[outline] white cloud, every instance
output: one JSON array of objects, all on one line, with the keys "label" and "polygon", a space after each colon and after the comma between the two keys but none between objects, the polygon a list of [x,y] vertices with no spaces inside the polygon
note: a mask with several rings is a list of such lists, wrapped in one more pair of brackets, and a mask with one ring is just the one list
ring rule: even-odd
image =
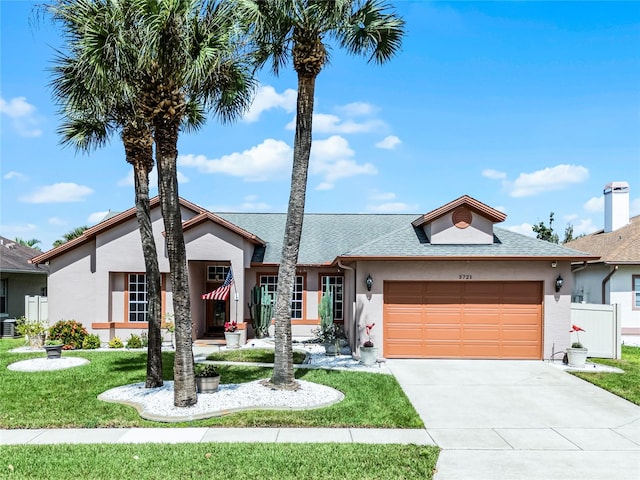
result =
[{"label": "white cloud", "polygon": [[37,230],[37,226],[33,224],[25,223],[27,224],[18,224],[10,225],[4,224],[0,225],[0,232],[2,232],[2,235],[8,238],[12,238],[18,236],[29,234]]},{"label": "white cloud", "polygon": [[396,136],[390,135],[375,144],[376,147],[381,149],[392,150],[403,142]]},{"label": "white cloud", "polygon": [[79,202],[84,201],[87,196],[93,193],[92,189],[88,187],[68,182],[70,183],[58,183],[51,185],[41,187],[31,194],[19,198],[20,201],[27,203],[33,203],[37,204],[44,203],[60,203]]},{"label": "white cloud", "polygon": [[589,175],[588,169],[582,166],[563,164],[547,168],[530,173],[521,173],[517,179],[513,182],[505,182],[505,184],[510,191],[510,196],[515,197],[524,197],[531,196],[550,191],[563,189],[571,185],[585,181]]},{"label": "white cloud", "polygon": [[47,221],[50,225],[59,226],[64,226],[68,224],[68,222],[58,217],[52,217],[47,220]]},{"label": "white cloud", "polygon": [[91,225],[97,224],[98,223],[104,220],[106,216],[111,212],[109,211],[98,211],[100,212],[95,212],[89,215],[88,219],[87,217],[87,222]]},{"label": "white cloud", "polygon": [[376,201],[387,201],[392,200],[396,198],[396,194],[392,192],[385,192],[373,191],[370,196],[370,199]]},{"label": "white cloud", "polygon": [[481,174],[485,177],[496,180],[503,179],[505,179],[507,176],[505,172],[498,171],[493,169],[484,169]]},{"label": "white cloud", "polygon": [[36,115],[36,108],[27,102],[25,97],[17,97],[13,98],[8,101],[0,97],[0,112],[10,118],[13,129],[21,136],[26,137],[37,137],[42,134],[42,130],[38,128],[39,120]]},{"label": "white cloud", "polygon": [[291,171],[292,155],[292,149],[285,142],[268,138],[260,144],[242,152],[237,152],[214,159],[209,159],[204,155],[187,154],[178,156],[178,166],[197,168],[200,173],[220,173],[242,178],[246,181],[265,181],[286,176]]},{"label": "white cloud", "polygon": [[[318,113],[313,115],[313,134],[336,134],[334,133],[344,134],[365,133],[379,130],[385,127],[385,123],[377,119],[372,119],[360,122],[350,119],[343,120],[337,115]],[[290,123],[285,126],[287,130],[295,130],[295,117]]]},{"label": "white cloud", "polygon": [[344,115],[349,117],[364,116],[369,116],[373,115],[378,112],[379,108],[365,102],[353,102],[336,108],[336,110]]},{"label": "white cloud", "polygon": [[[134,174],[133,169],[130,169],[126,177],[121,178],[117,183],[118,186],[134,186]],[[155,191],[158,187],[158,181],[157,170],[155,166],[152,170],[149,175],[149,187],[150,191]],[[177,171],[177,177],[180,184],[188,183],[190,179],[179,171]]]},{"label": "white cloud", "polygon": [[347,140],[340,136],[332,136],[325,140],[318,140],[313,143],[312,147],[309,171],[313,175],[319,175],[324,177],[322,182],[315,188],[319,190],[328,190],[333,188],[335,182],[340,179],[364,174],[369,175],[373,175],[377,174],[377,170],[374,165],[369,163],[359,164],[351,158],[356,154],[349,146]]},{"label": "white cloud", "polygon": [[604,195],[599,197],[593,197],[588,200],[583,206],[585,211],[593,213],[599,213],[604,211]]},{"label": "white cloud", "polygon": [[289,113],[295,112],[297,92],[292,89],[288,89],[279,95],[274,88],[270,86],[260,86],[257,91],[253,102],[250,108],[243,118],[244,121],[251,123],[258,121],[262,112],[275,108],[280,108]]},{"label": "white cloud", "polygon": [[634,217],[632,216],[640,215],[640,198],[639,198],[632,200],[630,203],[630,216]]},{"label": "white cloud", "polygon": [[389,202],[376,205],[369,205],[366,210],[376,213],[397,213],[416,212],[418,208],[417,204],[409,204],[402,202]]},{"label": "white cloud", "polygon": [[536,237],[536,233],[532,231],[532,225],[528,223],[521,223],[523,224],[513,226],[509,226],[505,228],[508,230],[517,233],[523,234],[532,237]]},{"label": "white cloud", "polygon": [[505,212],[507,211],[505,206],[500,205],[498,206],[493,207],[494,209],[499,211],[503,213],[507,213]]},{"label": "white cloud", "polygon": [[27,179],[26,175],[16,171],[8,171],[3,177],[4,179],[9,180],[15,179],[18,180],[25,180]]},{"label": "white cloud", "polygon": [[583,219],[577,222],[572,223],[573,227],[573,237],[584,234],[589,234],[594,232],[598,229],[590,218],[586,219]]},{"label": "white cloud", "polygon": [[257,195],[248,195],[243,198],[243,202],[237,205],[228,205],[220,204],[207,207],[207,210],[214,212],[264,212],[272,210],[272,208],[268,203],[259,201]]}]

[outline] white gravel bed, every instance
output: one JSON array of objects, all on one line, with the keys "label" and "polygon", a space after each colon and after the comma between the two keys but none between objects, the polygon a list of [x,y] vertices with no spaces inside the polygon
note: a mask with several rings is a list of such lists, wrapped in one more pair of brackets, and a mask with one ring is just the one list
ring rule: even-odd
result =
[{"label": "white gravel bed", "polygon": [[57,359],[39,358],[15,362],[6,366],[9,370],[25,372],[50,371],[66,369],[88,364],[89,360],[77,357],[66,357],[62,357]]},{"label": "white gravel bed", "polygon": [[143,418],[151,420],[169,422],[187,421],[219,416],[242,410],[255,409],[313,409],[331,405],[344,399],[342,392],[326,386],[299,380],[300,388],[296,391],[284,391],[271,389],[262,385],[261,380],[240,384],[221,384],[217,392],[206,394],[198,394],[198,403],[190,407],[174,407],[174,381],[165,381],[162,387],[150,389],[144,388],[144,383],[138,383],[115,388],[100,394],[97,399],[109,402],[121,403],[134,406]]}]

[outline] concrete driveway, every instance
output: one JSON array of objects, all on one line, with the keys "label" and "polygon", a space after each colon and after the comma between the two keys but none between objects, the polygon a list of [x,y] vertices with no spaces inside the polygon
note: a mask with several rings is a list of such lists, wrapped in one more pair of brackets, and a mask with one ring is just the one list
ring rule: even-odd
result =
[{"label": "concrete driveway", "polygon": [[640,480],[640,407],[635,405],[541,361],[467,360],[388,360],[387,364],[422,418],[429,434],[442,449],[435,480],[581,479]]}]

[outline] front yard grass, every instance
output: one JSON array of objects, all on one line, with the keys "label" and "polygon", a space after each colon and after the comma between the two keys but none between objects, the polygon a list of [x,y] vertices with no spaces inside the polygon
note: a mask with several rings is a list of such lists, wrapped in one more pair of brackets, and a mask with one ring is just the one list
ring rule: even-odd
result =
[{"label": "front yard grass", "polygon": [[241,478],[280,479],[387,479],[391,480],[412,478],[431,479],[435,468],[439,449],[433,446],[341,444],[285,444],[207,443],[201,444],[182,444],[66,445],[34,445],[4,446],[0,474],[1,478],[65,480],[69,478],[96,479],[131,478],[144,479]]},{"label": "front yard grass", "polygon": [[640,347],[622,346],[622,360],[600,359],[590,359],[593,363],[598,363],[620,368],[625,372],[624,374],[614,373],[599,373],[571,372],[575,375],[608,391],[628,400],[636,405],[640,405]]},{"label": "front yard grass", "polygon": [[[44,357],[46,353],[11,353],[7,351],[23,344],[22,340],[2,339],[0,343],[0,379],[1,391],[0,428],[48,428],[151,427],[215,426],[234,427],[355,427],[388,428],[424,428],[422,421],[393,376],[373,373],[299,369],[295,377],[336,388],[345,394],[345,399],[339,403],[322,409],[297,411],[263,410],[246,411],[226,416],[190,422],[172,423],[154,422],[142,419],[133,407],[100,401],[96,397],[108,389],[133,383],[144,382],[146,370],[146,352],[113,352],[73,351],[64,352],[62,356],[76,356],[88,359],[91,364],[64,370],[40,372],[21,372],[7,370],[7,364],[31,358]],[[221,383],[240,383],[270,377],[271,368],[220,365]],[[173,352],[163,352],[164,379],[172,380]]]},{"label": "front yard grass", "polygon": [[[214,352],[207,356],[207,360],[216,361],[244,362],[263,363],[274,363],[274,350],[265,348],[240,348],[242,349],[230,350],[223,350],[216,352]],[[305,352],[295,351],[293,353],[293,364],[302,364],[306,357]]]}]

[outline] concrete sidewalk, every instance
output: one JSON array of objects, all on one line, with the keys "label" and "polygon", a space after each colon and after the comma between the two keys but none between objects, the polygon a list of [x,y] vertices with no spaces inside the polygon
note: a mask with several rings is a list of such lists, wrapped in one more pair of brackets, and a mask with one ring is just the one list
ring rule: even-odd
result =
[{"label": "concrete sidewalk", "polygon": [[382,429],[330,428],[203,428],[105,428],[89,429],[34,429],[30,430],[18,429],[0,430],[0,444],[8,445],[15,444],[84,444],[107,443],[189,443],[212,442],[250,442],[273,443],[356,443],[436,445],[424,429]]},{"label": "concrete sidewalk", "polygon": [[437,466],[436,480],[479,479],[485,480],[526,479],[636,480],[640,478],[640,407],[541,361],[425,360],[389,360],[387,364],[420,415],[430,436],[442,449]]}]

